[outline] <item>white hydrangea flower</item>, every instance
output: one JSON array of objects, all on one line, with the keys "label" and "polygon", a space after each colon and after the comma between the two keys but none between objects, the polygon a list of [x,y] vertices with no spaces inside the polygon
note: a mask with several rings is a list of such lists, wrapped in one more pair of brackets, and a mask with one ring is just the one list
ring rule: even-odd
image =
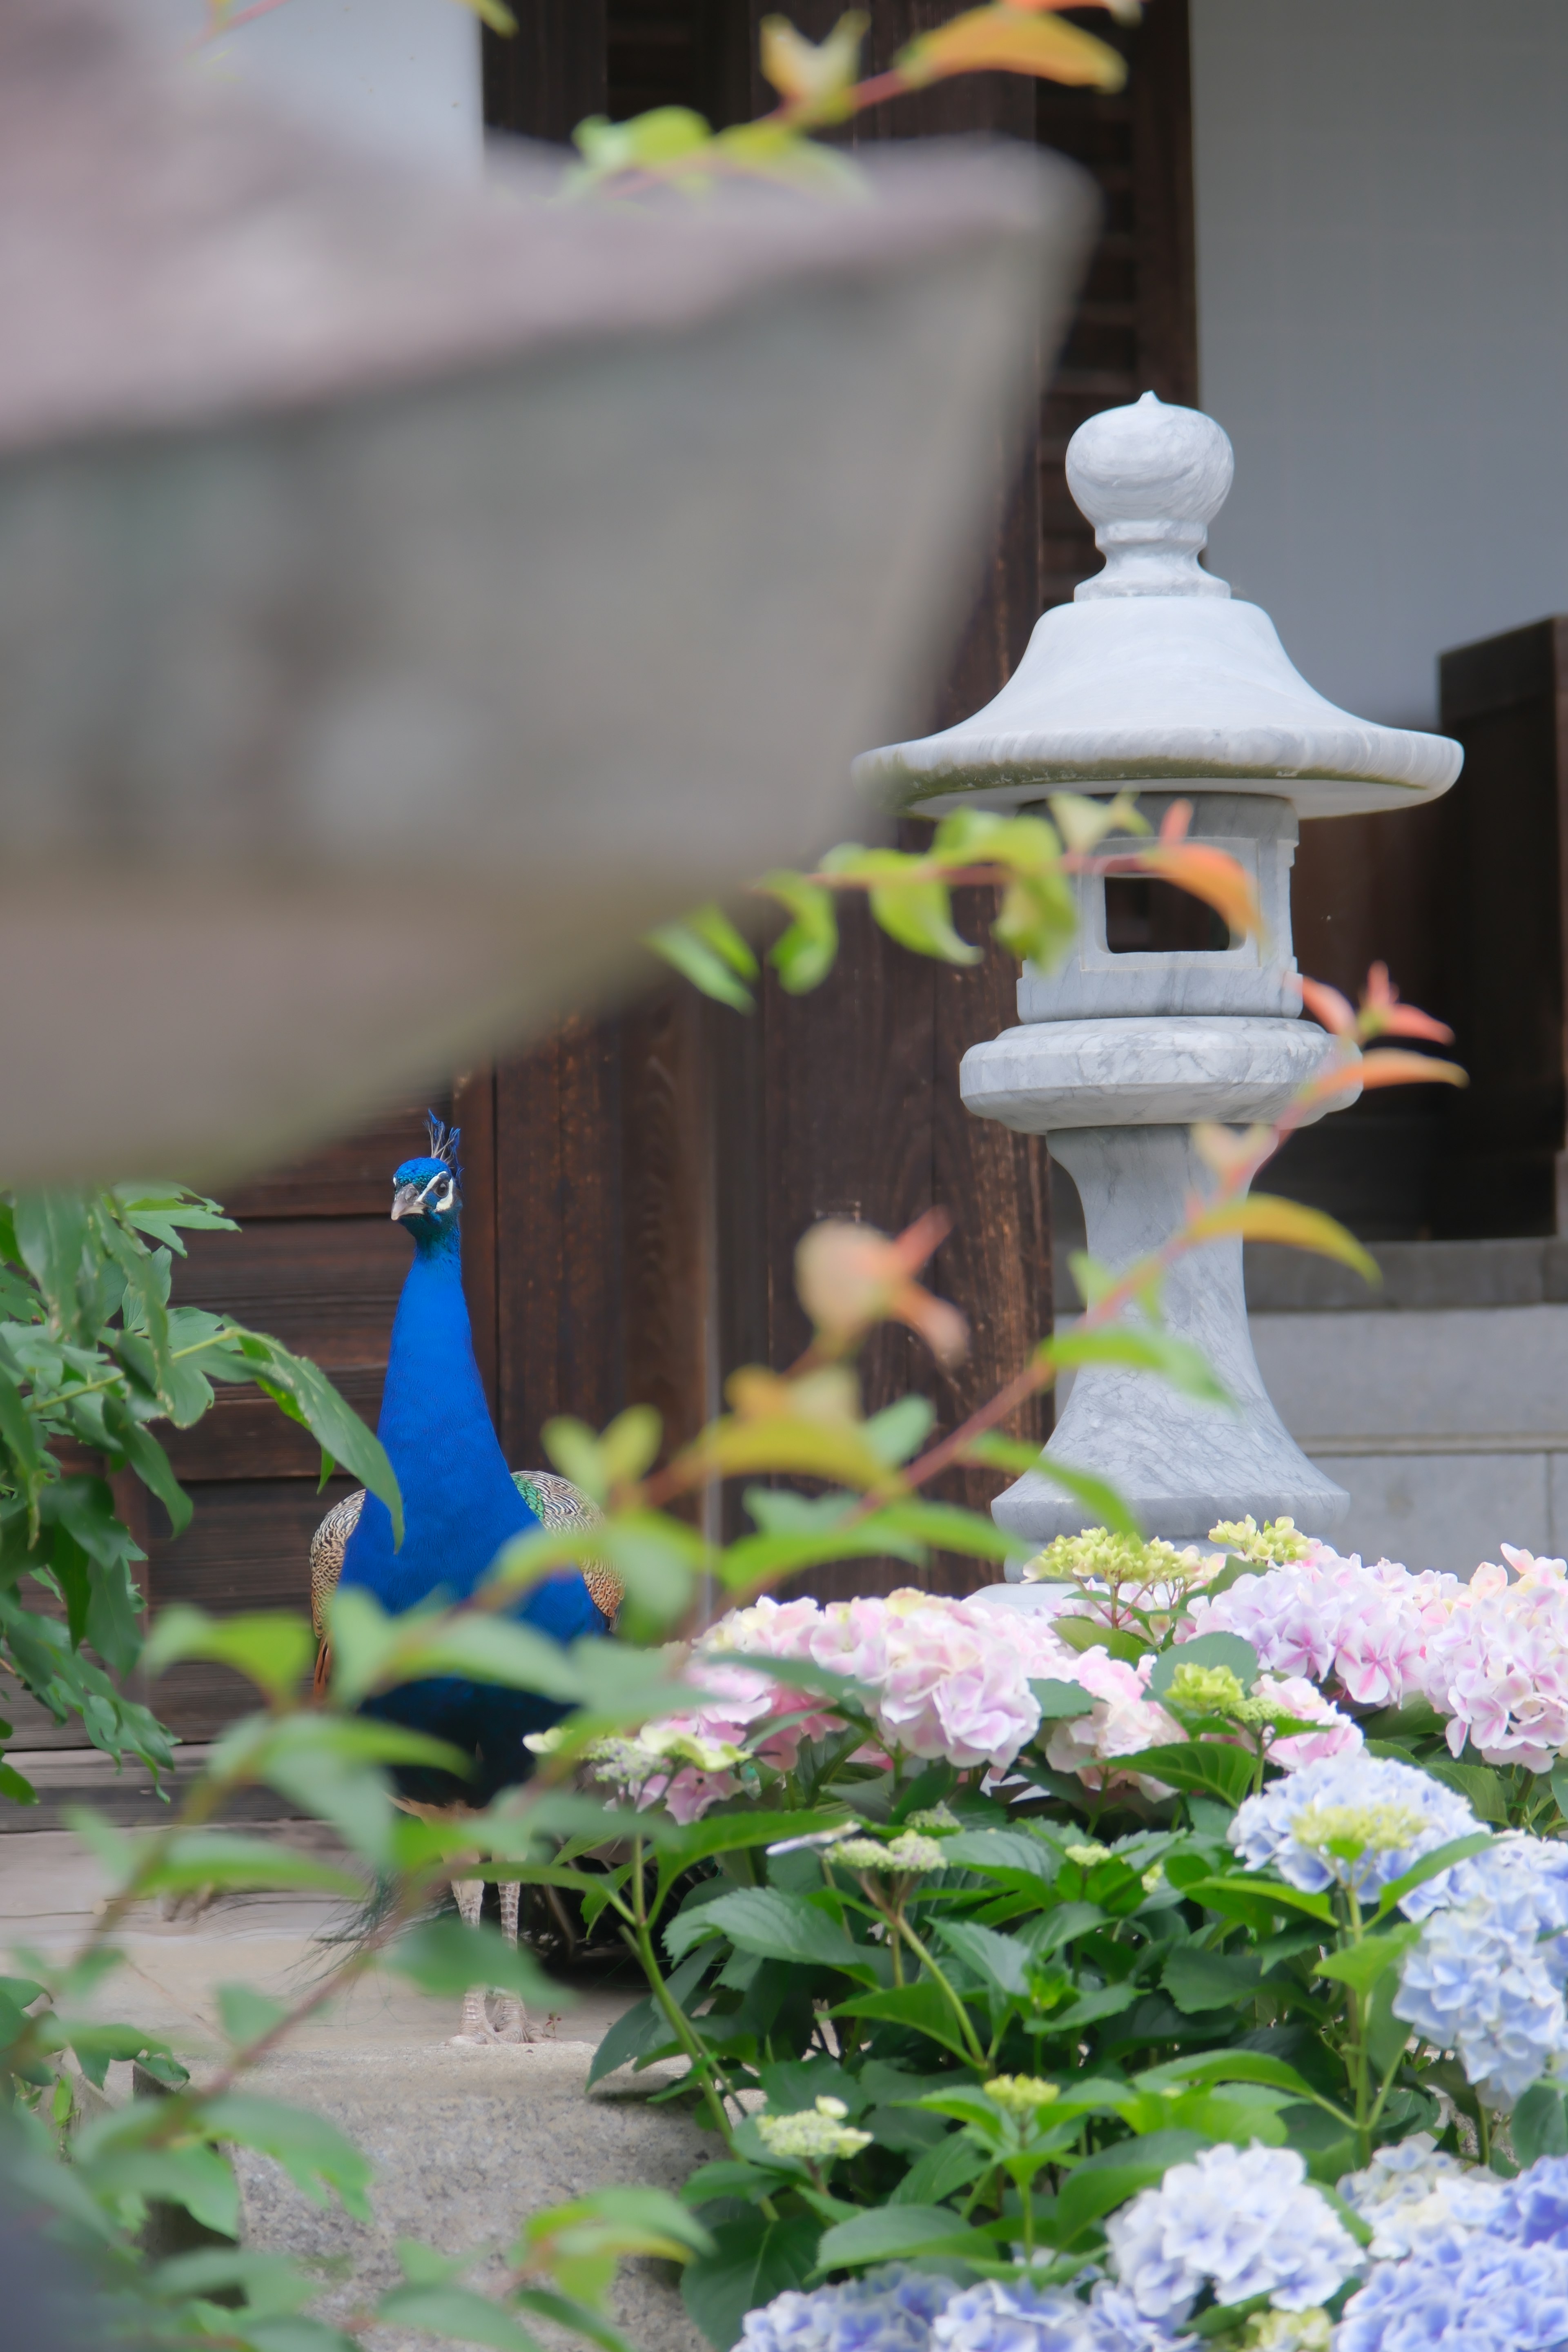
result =
[{"label": "white hydrangea flower", "polygon": [[1503,2195],[1504,2182],[1488,2170],[1437,2149],[1431,2134],[1422,2133],[1375,2152],[1369,2167],[1341,2179],[1339,2192],[1374,2232],[1368,2252],[1378,2261],[1400,2260],[1447,2232],[1485,2231]]}]

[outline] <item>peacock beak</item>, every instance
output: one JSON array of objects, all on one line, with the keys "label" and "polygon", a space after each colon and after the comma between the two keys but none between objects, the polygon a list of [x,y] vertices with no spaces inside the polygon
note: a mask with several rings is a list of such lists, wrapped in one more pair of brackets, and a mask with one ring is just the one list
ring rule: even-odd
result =
[{"label": "peacock beak", "polygon": [[413,1183],[406,1183],[397,1188],[394,1196],[390,1213],[392,1221],[398,1222],[409,1216],[421,1213],[422,1208],[421,1189]]}]

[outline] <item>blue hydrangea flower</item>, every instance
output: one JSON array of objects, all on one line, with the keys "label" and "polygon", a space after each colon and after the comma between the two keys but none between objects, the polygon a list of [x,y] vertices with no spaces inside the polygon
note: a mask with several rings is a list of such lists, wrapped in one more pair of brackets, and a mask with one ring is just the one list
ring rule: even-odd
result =
[{"label": "blue hydrangea flower", "polygon": [[[1227,1838],[1250,1870],[1274,1866],[1293,1886],[1317,1894],[1338,1885],[1352,1885],[1363,1904],[1374,1903],[1382,1889],[1411,1869],[1422,1856],[1481,1827],[1467,1801],[1415,1768],[1357,1752],[1320,1761],[1285,1778],[1242,1803],[1230,1826]],[[1409,1918],[1422,1918],[1448,1901],[1448,1871],[1404,1895],[1398,1907]],[[1359,1842],[1364,1849],[1352,1860],[1331,1848]]]},{"label": "blue hydrangea flower", "polygon": [[1138,2310],[1127,2293],[1102,2281],[1087,2304],[1065,2288],[1040,2286],[1026,2279],[1013,2282],[987,2281],[953,2296],[931,2330],[932,2352],[1182,2352],[1173,2338]]},{"label": "blue hydrangea flower", "polygon": [[742,2341],[746,2352],[930,2352],[931,2324],[954,2293],[954,2283],[944,2275],[917,2271],[904,2265],[890,2265],[848,2282],[806,2293],[788,2290],[744,2318]]},{"label": "blue hydrangea flower", "polygon": [[1548,2242],[1568,2251],[1568,2157],[1543,2158],[1505,2187],[1493,2224],[1494,2234],[1507,2237],[1527,2247]]},{"label": "blue hydrangea flower", "polygon": [[1335,2352],[1561,2352],[1568,2343],[1568,2248],[1550,2243],[1522,2245],[1492,2234],[1455,2233],[1432,2242],[1420,2255],[1395,2264],[1380,2265],[1350,2302],[1335,2336]]},{"label": "blue hydrangea flower", "polygon": [[1255,2144],[1247,2151],[1221,2144],[1167,2171],[1159,2188],[1146,2189],[1106,2223],[1117,2279],[1142,2315],[1164,2322],[1184,2320],[1205,2285],[1212,2286],[1216,2302],[1226,2305],[1268,2293],[1281,2310],[1301,2310],[1326,2303],[1361,2265],[1360,2250],[1328,2202],[1307,2180],[1305,2164],[1298,2153]]},{"label": "blue hydrangea flower", "polygon": [[1447,1906],[1427,1919],[1420,1941],[1405,1960],[1394,2011],[1437,2048],[1457,2050],[1468,2078],[1489,2105],[1506,2108],[1568,2048],[1568,2016],[1563,1995],[1568,1974],[1568,1847],[1513,1833],[1444,1876],[1448,1882]]}]

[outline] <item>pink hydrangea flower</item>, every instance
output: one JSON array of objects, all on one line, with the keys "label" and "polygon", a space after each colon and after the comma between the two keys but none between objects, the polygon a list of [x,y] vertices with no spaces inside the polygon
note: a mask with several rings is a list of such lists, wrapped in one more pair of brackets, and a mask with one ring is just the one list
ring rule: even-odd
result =
[{"label": "pink hydrangea flower", "polygon": [[1055,1770],[1076,1773],[1092,1790],[1131,1779],[1149,1796],[1157,1799],[1171,1793],[1167,1788],[1145,1775],[1119,1773],[1110,1768],[1115,1759],[1154,1746],[1183,1742],[1186,1736],[1179,1724],[1146,1692],[1154,1660],[1150,1654],[1135,1666],[1096,1646],[1074,1657],[1071,1675],[1097,1701],[1090,1713],[1058,1722],[1046,1747],[1047,1760]]},{"label": "pink hydrangea flower", "polygon": [[1487,1761],[1547,1771],[1568,1748],[1568,1573],[1560,1560],[1544,1560],[1506,1546],[1503,1553],[1520,1579],[1510,1585],[1501,1566],[1487,1562],[1478,1570],[1466,1601],[1427,1636],[1425,1688],[1432,1705],[1450,1717],[1447,1743],[1457,1757],[1470,1738]]},{"label": "pink hydrangea flower", "polygon": [[1269,1759],[1290,1771],[1364,1746],[1361,1727],[1333,1706],[1314,1685],[1301,1677],[1280,1677],[1265,1674],[1258,1677],[1253,1695],[1299,1719],[1322,1725],[1322,1730],[1296,1734],[1276,1740],[1269,1748]]},{"label": "pink hydrangea flower", "polygon": [[1446,1622],[1466,1590],[1456,1577],[1413,1573],[1385,1559],[1367,1568],[1356,1555],[1345,1559],[1317,1542],[1300,1561],[1242,1578],[1218,1597],[1194,1599],[1178,1641],[1217,1630],[1237,1633],[1252,1644],[1265,1671],[1289,1678],[1337,1679],[1351,1700],[1366,1706],[1398,1706],[1425,1689],[1424,1657],[1429,1632]]}]

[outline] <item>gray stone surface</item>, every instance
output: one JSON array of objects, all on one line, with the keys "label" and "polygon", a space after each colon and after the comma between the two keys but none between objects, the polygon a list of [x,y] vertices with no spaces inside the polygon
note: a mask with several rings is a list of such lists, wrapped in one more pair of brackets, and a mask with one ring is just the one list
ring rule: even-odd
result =
[{"label": "gray stone surface", "polygon": [[992,807],[1020,803],[1060,784],[1108,793],[1125,782],[1167,780],[1182,789],[1287,793],[1301,815],[1322,816],[1417,804],[1448,789],[1460,770],[1460,746],[1437,737],[1374,725],[1333,706],[1295,670],[1266,612],[1231,597],[1228,583],[1203,572],[1196,559],[1230,484],[1229,443],[1214,420],[1150,394],[1088,419],[1068,444],[1068,481],[1107,559],[1105,569],[1038,621],[1024,657],[1000,693],[982,711],[935,735],[864,754],[857,772],[931,814],[971,800]]},{"label": "gray stone surface", "polygon": [[[584,2093],[591,2047],[585,2043],[544,2042],[470,2052],[446,2046],[285,2055],[260,2072],[255,2088],[321,2113],[345,2131],[376,2164],[371,2228],[310,2203],[270,2159],[240,2155],[246,2242],[320,2264],[326,2275],[317,2312],[340,2321],[401,2278],[394,2241],[409,2235],[455,2254],[507,2243],[526,2214],[606,2184],[647,2184],[677,2190],[698,2165],[713,2158],[717,2143],[679,2110],[648,2105],[647,2092],[671,2079],[665,2069]],[[639,2260],[625,2266],[612,2300],[616,2318],[639,2352],[710,2352],[681,2304],[674,2267]],[[425,2339],[384,2328],[363,2339],[376,2352]],[[494,2256],[475,2275],[478,2284],[502,2268]],[[576,2341],[541,2327],[551,2343]]]},{"label": "gray stone surface", "polygon": [[[1536,1243],[1384,1247],[1395,1312],[1372,1306],[1252,1313],[1251,1327],[1258,1366],[1291,1434],[1350,1492],[1350,1506],[1333,1538],[1340,1549],[1466,1575],[1506,1543],[1558,1555],[1568,1549],[1568,1305],[1531,1298],[1552,1277],[1559,1244]],[[1426,1302],[1467,1292],[1521,1293],[1532,1304],[1436,1307]]]},{"label": "gray stone surface", "polygon": [[[1058,1156],[1077,1176],[1072,1156],[1054,1140],[1065,1129],[1156,1126],[1199,1119],[1241,1122],[1275,1118],[1329,1055],[1329,1040],[1315,1024],[1296,1019],[1146,1015],[1142,1017],[1033,1021],[970,1048],[961,1062],[960,1087],[966,1108],[1021,1132],[1049,1134]],[[1163,1239],[1172,1227],[1151,1228],[1152,1238]],[[1337,1108],[1353,1100],[1358,1088],[1347,1090]]]},{"label": "gray stone surface", "polygon": [[1384,1278],[1372,1287],[1351,1269],[1307,1253],[1271,1244],[1248,1245],[1246,1255],[1247,1292],[1253,1312],[1393,1311],[1419,1312],[1435,1308],[1507,1307],[1568,1301],[1568,1241],[1552,1237],[1464,1241],[1376,1243],[1370,1246]]},{"label": "gray stone surface", "polygon": [[[1072,951],[1051,973],[1026,963],[1016,992],[1021,1023],[1170,1013],[1298,1018],[1300,1007],[1291,941],[1289,878],[1298,835],[1296,814],[1289,800],[1232,793],[1191,796],[1152,793],[1139,795],[1139,810],[1154,831],[1178,797],[1187,797],[1191,814],[1187,840],[1228,854],[1246,870],[1258,894],[1266,926],[1264,939],[1247,938],[1223,950],[1113,952],[1108,943],[1104,876],[1091,872],[1075,877],[1080,926]],[[1137,847],[1136,838],[1112,837],[1108,850]]]},{"label": "gray stone surface", "polygon": [[1334,1451],[1384,1445],[1393,1437],[1447,1452],[1491,1438],[1568,1446],[1568,1306],[1541,1305],[1514,1307],[1432,1310],[1416,1316],[1344,1311],[1326,1315],[1252,1316],[1256,1356],[1282,1417],[1304,1441]]},{"label": "gray stone surface", "polygon": [[[1112,1479],[1149,1532],[1176,1541],[1201,1540],[1216,1518],[1252,1513],[1260,1520],[1284,1512],[1313,1533],[1328,1533],[1344,1514],[1344,1490],[1310,1463],[1286,1430],[1269,1400],[1248,1336],[1239,1240],[1214,1242],[1175,1265],[1167,1281],[1164,1304],[1169,1327],[1200,1347],[1239,1409],[1230,1412],[1200,1402],[1150,1375],[1114,1367],[1079,1370],[1046,1455]],[[1085,1204],[1089,1251],[1112,1266],[1124,1265],[1159,1244],[1179,1223],[1187,1194],[1210,1181],[1184,1128],[1149,1127],[1068,1129],[1052,1136],[1052,1148],[1070,1171]],[[1086,1510],[1040,1473],[1030,1472],[998,1497],[993,1512],[1000,1525],[1042,1543],[1082,1528]]]}]

